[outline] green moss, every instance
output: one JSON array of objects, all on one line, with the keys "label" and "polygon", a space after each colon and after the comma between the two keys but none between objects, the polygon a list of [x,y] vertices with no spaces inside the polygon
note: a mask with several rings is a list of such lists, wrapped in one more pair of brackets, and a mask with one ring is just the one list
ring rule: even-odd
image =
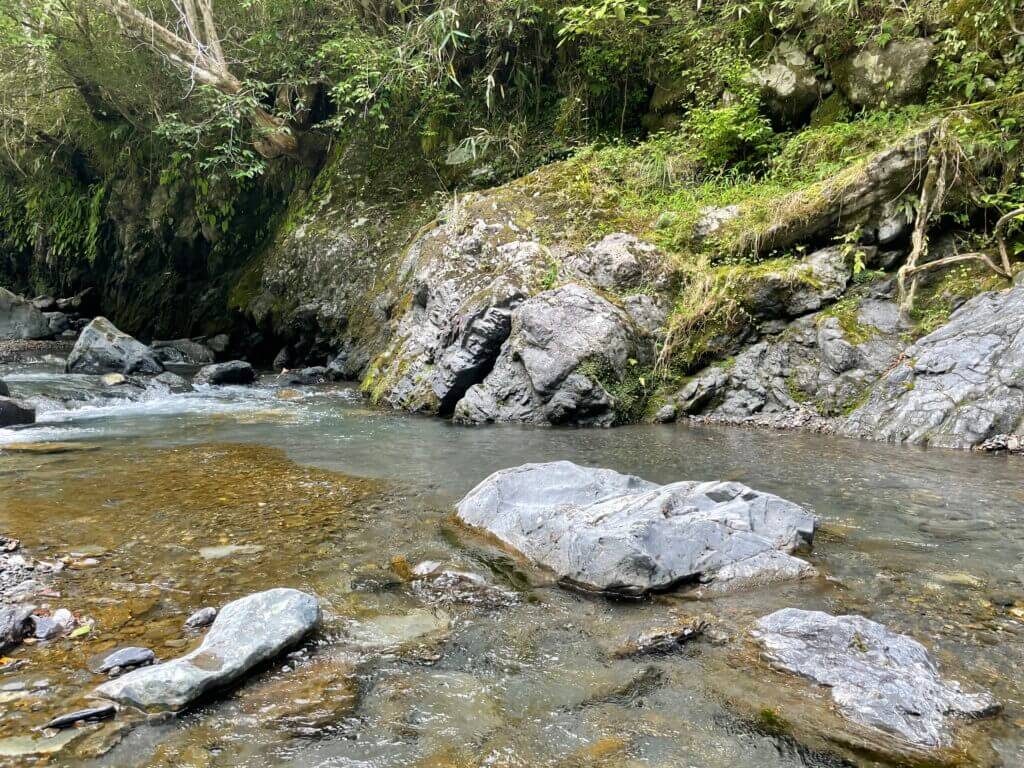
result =
[{"label": "green moss", "polygon": [[860,297],[855,295],[848,295],[833,304],[821,313],[818,319],[819,324],[827,318],[836,318],[846,340],[853,345],[860,345],[879,335],[878,329],[872,326],[864,324],[859,321]]},{"label": "green moss", "polygon": [[944,272],[939,279],[919,291],[910,315],[916,325],[910,337],[917,338],[930,333],[945,324],[954,310],[969,298],[983,292],[1007,287],[1006,281],[980,264],[961,264]]},{"label": "green moss", "polygon": [[599,384],[612,398],[614,402],[617,424],[633,423],[641,421],[649,414],[652,400],[655,394],[654,379],[651,367],[639,364],[636,360],[629,359],[627,369],[620,375],[604,358],[593,358],[583,361],[576,370]]}]

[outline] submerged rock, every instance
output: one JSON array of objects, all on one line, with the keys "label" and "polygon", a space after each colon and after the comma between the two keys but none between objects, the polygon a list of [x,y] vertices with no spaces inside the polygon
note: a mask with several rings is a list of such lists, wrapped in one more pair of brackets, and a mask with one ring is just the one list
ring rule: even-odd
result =
[{"label": "submerged rock", "polygon": [[448,637],[452,620],[445,612],[437,610],[415,609],[405,614],[393,615],[379,615],[351,621],[345,629],[346,638],[353,646],[362,650],[380,652],[406,651],[417,647],[437,645]]},{"label": "submerged rock", "polygon": [[223,607],[200,646],[186,656],[153,666],[142,668],[99,686],[94,693],[99,696],[148,710],[180,710],[210,691],[234,682],[252,668],[273,658],[302,639],[318,625],[320,618],[319,603],[314,596],[294,589],[276,588],[244,597]]},{"label": "submerged rock", "polygon": [[810,565],[788,554],[813,540],[816,518],[794,503],[734,482],[679,482],[662,486],[610,470],[589,468],[563,461],[544,464],[528,464],[494,473],[466,495],[458,505],[458,516],[464,523],[486,531],[529,558],[549,568],[567,582],[591,590],[637,595],[690,582],[711,582],[722,589],[734,578],[745,586],[814,573]]},{"label": "submerged rock", "polygon": [[67,360],[66,369],[68,373],[101,374],[110,373],[155,375],[163,372],[163,367],[150,348],[116,328],[110,321],[103,317],[97,317],[83,330]]},{"label": "submerged rock", "polygon": [[464,571],[444,568],[441,564],[434,561],[423,561],[411,570],[413,592],[428,602],[444,605],[460,603],[487,608],[507,607],[519,603],[519,597],[515,592],[489,583],[486,579],[478,574]]},{"label": "submerged rock", "polygon": [[46,723],[42,728],[47,729],[58,729],[70,728],[81,722],[92,722],[112,718],[116,713],[116,707],[112,703],[101,706],[83,709],[55,717]]},{"label": "submerged rock", "polygon": [[42,312],[31,302],[21,297],[4,288],[0,287],[0,339],[42,339],[49,338],[52,334],[49,322]]},{"label": "submerged rock", "polygon": [[166,386],[173,393],[181,393],[193,391],[193,386],[183,377],[170,371],[166,371],[154,377],[154,381]]},{"label": "submerged rock", "polygon": [[4,427],[33,424],[36,420],[36,411],[35,407],[23,401],[7,397],[0,396],[0,428]]},{"label": "submerged rock", "polygon": [[954,717],[987,717],[999,710],[999,704],[987,693],[968,694],[963,692],[959,683],[943,678],[926,649],[912,638],[892,632],[882,625],[860,616],[835,616],[821,612],[787,608],[759,619],[750,632],[771,665],[779,669],[797,674],[827,688],[840,713],[857,723],[883,731],[916,747],[929,749],[952,745]]},{"label": "submerged rock", "polygon": [[898,364],[891,368],[872,390],[867,402],[850,415],[841,429],[849,435],[893,442],[904,442],[965,449],[982,443],[988,438],[1001,433],[1013,434],[1024,431],[1024,286],[1000,292],[988,292],[972,298],[955,312],[946,325],[921,339],[905,351]]},{"label": "submerged rock", "polygon": [[252,366],[247,362],[236,360],[232,361],[205,366],[198,371],[194,379],[194,384],[211,385],[243,385],[253,383],[256,379],[256,374]]},{"label": "submerged rock", "polygon": [[670,653],[695,640],[702,635],[708,623],[706,619],[698,617],[684,617],[672,624],[645,631],[617,647],[612,652],[612,657],[621,658],[651,654]]},{"label": "submerged rock", "polygon": [[119,649],[107,655],[96,667],[96,671],[101,674],[114,674],[134,668],[153,664],[156,660],[155,654],[151,649],[133,646]]}]

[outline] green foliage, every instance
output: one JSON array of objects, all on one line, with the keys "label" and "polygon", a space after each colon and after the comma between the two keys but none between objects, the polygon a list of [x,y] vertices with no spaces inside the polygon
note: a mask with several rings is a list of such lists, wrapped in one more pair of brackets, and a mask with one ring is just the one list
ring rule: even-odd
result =
[{"label": "green foliage", "polygon": [[7,246],[16,251],[30,250],[36,246],[38,238],[42,237],[51,267],[61,264],[93,264],[100,250],[103,221],[102,211],[106,190],[104,185],[98,184],[83,188],[66,179],[51,179],[45,184],[15,187],[7,183],[0,183],[0,231]]}]

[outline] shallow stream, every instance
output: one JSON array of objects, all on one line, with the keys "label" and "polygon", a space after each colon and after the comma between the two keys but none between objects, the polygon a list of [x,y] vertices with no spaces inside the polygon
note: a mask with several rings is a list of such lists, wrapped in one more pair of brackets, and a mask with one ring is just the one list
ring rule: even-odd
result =
[{"label": "shallow stream", "polygon": [[[70,558],[70,567],[54,577],[53,608],[66,607],[96,622],[89,635],[21,646],[0,669],[0,759],[12,764],[218,766],[693,766],[697,768],[762,768],[842,765],[808,715],[787,707],[793,682],[759,667],[735,650],[750,619],[786,606],[861,613],[924,641],[950,677],[992,690],[1006,707],[996,721],[977,726],[984,748],[967,756],[989,764],[1024,766],[1024,490],[1021,459],[918,450],[818,436],[675,425],[586,431],[509,427],[464,429],[439,420],[373,410],[350,388],[225,388],[181,395],[153,394],[136,401],[114,398],[94,380],[66,377],[53,362],[0,368],[13,393],[40,404],[40,425],[24,430],[0,430],[0,533],[18,538],[33,558]],[[662,482],[686,479],[734,479],[805,505],[822,518],[811,560],[822,573],[816,580],[705,600],[673,593],[642,601],[615,601],[573,592],[453,524],[454,502],[492,471],[525,462],[558,459],[603,466]],[[190,612],[272,586],[294,586],[317,594],[325,610],[324,628],[303,650],[183,717],[124,728],[113,722],[56,737],[70,740],[59,754],[34,758],[13,754],[40,748],[35,729],[54,715],[79,707],[103,677],[88,671],[96,654],[123,645],[146,645],[164,660],[184,653],[200,640],[181,627]],[[478,573],[517,594],[513,605],[449,603],[418,591],[393,575],[424,559]],[[697,642],[671,655],[617,659],[614,649],[642,630],[701,613],[717,617],[734,643]],[[386,652],[366,652],[359,637],[390,632],[397,640]],[[50,440],[76,444],[77,450],[46,454],[17,448]],[[83,392],[70,409],[59,401]]]}]

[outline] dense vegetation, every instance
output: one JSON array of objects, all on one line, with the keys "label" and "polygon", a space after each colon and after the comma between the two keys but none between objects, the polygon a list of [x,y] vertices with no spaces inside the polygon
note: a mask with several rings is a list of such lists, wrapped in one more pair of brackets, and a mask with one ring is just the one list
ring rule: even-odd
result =
[{"label": "dense vegetation", "polygon": [[[939,120],[964,184],[925,218],[959,224],[974,234],[977,249],[992,248],[991,224],[1024,202],[1021,160],[1024,149],[1024,14],[1016,0],[746,0],[663,2],[656,0],[593,0],[573,5],[536,0],[447,0],[406,4],[369,0],[0,0],[0,274],[27,290],[65,290],[131,273],[120,290],[149,303],[172,303],[194,281],[229,284],[267,237],[294,191],[306,189],[338,146],[358,146],[366,154],[430,168],[439,192],[500,183],[557,159],[571,158],[552,184],[573,200],[587,199],[580,238],[618,226],[646,232],[705,281],[708,289],[685,300],[702,304],[721,286],[708,273],[792,253],[751,247],[750,229],[721,235],[711,248],[690,242],[694,219],[704,206],[744,202],[766,224],[802,213],[814,185],[854,167],[865,155]],[[858,48],[924,37],[936,43],[927,93],[908,106],[881,99],[861,109],[834,92],[807,114],[781,117],[767,108],[753,72],[799,46],[823,80]],[[163,331],[194,331],[204,317],[170,310]],[[679,321],[688,333],[708,307],[683,306]],[[128,327],[145,327],[145,313],[124,310]],[[920,209],[919,190],[908,190],[905,203],[911,212]],[[139,289],[140,274],[161,276]]]}]

